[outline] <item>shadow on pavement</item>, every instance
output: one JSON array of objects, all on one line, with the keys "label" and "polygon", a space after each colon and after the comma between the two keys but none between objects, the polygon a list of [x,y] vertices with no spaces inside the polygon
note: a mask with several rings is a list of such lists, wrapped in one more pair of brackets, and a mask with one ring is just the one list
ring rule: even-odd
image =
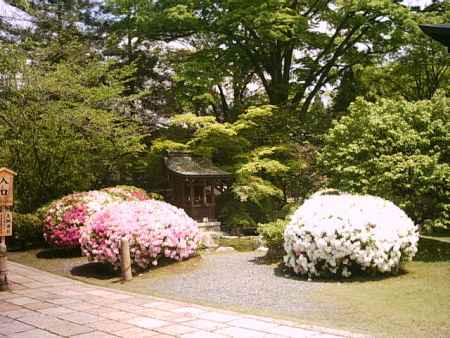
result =
[{"label": "shadow on pavement", "polygon": [[71,274],[75,276],[89,278],[93,278],[97,279],[104,280],[120,277],[120,273],[114,270],[111,264],[105,263],[96,262],[92,262],[81,265],[73,267],[70,271]]},{"label": "shadow on pavement", "polygon": [[47,248],[39,251],[36,255],[37,258],[46,259],[53,259],[68,258],[72,258],[81,257],[81,249],[79,248],[68,249],[52,248]]}]

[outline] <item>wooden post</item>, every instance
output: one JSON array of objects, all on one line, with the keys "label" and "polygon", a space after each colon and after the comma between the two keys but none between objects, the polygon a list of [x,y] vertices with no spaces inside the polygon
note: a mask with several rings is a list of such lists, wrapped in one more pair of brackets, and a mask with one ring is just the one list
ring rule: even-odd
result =
[{"label": "wooden post", "polygon": [[132,280],[131,261],[129,247],[129,243],[127,239],[122,237],[121,242],[120,250],[121,258],[121,266],[122,278],[125,282],[126,281]]},{"label": "wooden post", "polygon": [[192,179],[190,182],[190,191],[191,205],[192,209],[194,206],[195,195],[194,186],[194,182]]},{"label": "wooden post", "polygon": [[206,193],[207,187],[207,181],[205,180],[202,181],[203,198],[203,205],[206,206],[208,205],[207,198],[207,191]]},{"label": "wooden post", "polygon": [[0,291],[5,291],[9,290],[8,280],[7,275],[7,249],[4,236],[1,237],[0,248]]},{"label": "wooden post", "polygon": [[7,250],[5,236],[12,236],[12,212],[10,208],[13,206],[13,187],[15,172],[7,168],[3,167],[0,170],[0,234],[1,238],[0,247],[0,291],[4,291],[9,290],[7,274]]}]

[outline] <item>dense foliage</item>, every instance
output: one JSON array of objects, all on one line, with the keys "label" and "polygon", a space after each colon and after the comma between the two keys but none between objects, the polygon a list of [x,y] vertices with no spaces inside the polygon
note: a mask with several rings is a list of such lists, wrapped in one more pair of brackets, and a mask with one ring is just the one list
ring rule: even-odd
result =
[{"label": "dense foliage", "polygon": [[128,74],[125,69],[113,70],[113,63],[103,63],[96,56],[86,57],[87,50],[75,43],[65,46],[64,51],[71,53],[67,62],[54,63],[45,59],[35,59],[32,65],[26,61],[26,55],[20,49],[1,43],[0,59],[7,60],[14,54],[16,58],[13,69],[4,68],[0,70],[4,76],[0,92],[1,97],[0,106],[0,138],[2,145],[0,152],[3,163],[21,173],[17,177],[18,210],[27,211],[33,210],[50,200],[75,190],[87,190],[92,187],[110,183],[127,170],[143,149],[140,128],[137,123],[113,110],[113,106],[118,103],[118,97],[123,89],[123,81]]},{"label": "dense foliage", "polygon": [[35,214],[25,214],[13,213],[13,234],[11,238],[9,237],[7,238],[8,242],[8,248],[17,249],[22,249],[22,250],[41,246],[44,244],[42,219]]},{"label": "dense foliage", "polygon": [[295,212],[286,228],[284,236],[286,254],[284,258],[285,264],[297,273],[311,277],[316,276],[339,275],[345,277],[351,276],[353,272],[380,273],[397,272],[401,264],[412,259],[417,251],[417,243],[419,238],[417,228],[409,217],[400,209],[390,202],[377,197],[367,195],[361,196],[345,194],[337,195],[323,195],[319,193],[314,195],[309,199]]},{"label": "dense foliage", "polygon": [[269,249],[268,256],[275,257],[280,257],[284,255],[284,235],[285,229],[289,221],[285,219],[279,219],[268,223],[258,224],[258,228],[257,230],[259,234],[262,238],[265,246]]},{"label": "dense foliage", "polygon": [[233,188],[218,201],[221,207],[220,218],[226,224],[244,231],[256,229],[257,223],[263,223],[286,216],[289,208],[289,201],[301,197],[321,185],[321,179],[314,170],[313,162],[315,147],[308,143],[295,143],[288,132],[296,133],[294,115],[269,104],[246,109],[234,123],[220,123],[210,116],[196,116],[192,114],[178,115],[170,120],[169,129],[153,142],[152,152],[163,155],[165,150],[189,150],[196,154],[212,158],[218,164],[234,174]]},{"label": "dense foliage", "polygon": [[[128,13],[124,18],[140,35],[150,39],[171,40],[188,37],[196,39],[195,49],[179,53],[182,63],[180,74],[185,81],[191,81],[190,89],[197,88],[197,93],[190,94],[207,106],[216,105],[216,112],[225,116],[230,115],[230,106],[223,97],[225,89],[224,78],[231,78],[234,103],[240,105],[242,96],[246,94],[241,85],[257,80],[262,86],[270,104],[282,106],[287,104],[300,108],[300,114],[306,113],[315,96],[326,84],[337,80],[343,71],[354,64],[364,62],[370,54],[378,54],[397,46],[406,32],[414,29],[412,22],[408,21],[408,9],[392,1],[304,1],[300,2],[278,1],[185,1],[181,3],[169,1],[137,1],[131,2],[111,0],[110,4],[113,13]],[[359,43],[371,44],[370,52],[356,48]],[[207,91],[210,85],[218,86],[216,95]],[[321,22],[327,27],[328,34],[318,28]]]},{"label": "dense foliage", "polygon": [[441,94],[431,99],[414,103],[403,100],[393,100],[383,99],[374,104],[358,98],[351,106],[349,115],[342,118],[326,135],[319,159],[320,164],[329,179],[328,186],[344,191],[377,195],[392,201],[405,210],[414,221],[427,229],[449,227],[450,220],[450,99]]},{"label": "dense foliage", "polygon": [[[431,141],[408,141],[408,147],[402,148],[401,141],[394,149],[380,148],[378,152],[384,156],[373,170],[365,167],[360,152],[349,150],[345,157],[333,150],[331,131],[326,135],[333,122],[349,115],[349,107],[360,95],[373,106],[357,101],[354,105],[373,117],[379,113],[388,121],[390,113],[380,98],[393,98],[401,107],[391,109],[395,121],[403,108],[420,114],[424,104],[416,101],[428,100],[441,91],[441,101],[449,91],[450,67],[447,49],[423,34],[417,24],[449,22],[450,17],[449,1],[439,1],[414,12],[400,1],[377,0],[291,1],[278,0],[174,1],[123,0],[89,1],[85,0],[51,1],[8,0],[18,17],[0,17],[0,156],[2,164],[17,171],[16,211],[26,213],[74,191],[87,191],[120,184],[136,184],[147,190],[170,195],[163,160],[166,150],[187,150],[212,159],[215,163],[233,174],[234,183],[219,199],[218,215],[225,228],[237,233],[254,232],[258,223],[269,223],[287,216],[291,205],[302,201],[328,181],[330,185],[360,192],[372,192],[393,200],[424,226],[448,226],[449,219],[446,188],[448,160],[440,142],[435,118],[422,118],[422,124],[432,123],[429,132],[419,131],[421,138],[433,137]],[[330,150],[330,156],[343,160],[333,167],[326,154]],[[352,179],[348,168],[359,167]],[[352,144],[349,133],[342,147]],[[366,126],[361,116],[360,133]],[[441,119],[443,128],[447,124],[445,114]],[[321,169],[316,165],[319,152]],[[336,168],[347,167],[341,174]],[[378,129],[369,127],[366,134]],[[374,135],[381,140],[385,135]]]},{"label": "dense foliage", "polygon": [[116,269],[120,269],[120,257],[119,252],[121,239],[126,238],[129,242],[133,269],[146,269],[152,266],[156,266],[162,257],[174,260],[181,260],[193,256],[200,244],[201,237],[196,222],[189,217],[184,211],[164,202],[148,200],[137,202],[125,202],[109,206],[94,214],[88,225],[81,230],[80,242],[82,250],[89,260],[108,262]]}]

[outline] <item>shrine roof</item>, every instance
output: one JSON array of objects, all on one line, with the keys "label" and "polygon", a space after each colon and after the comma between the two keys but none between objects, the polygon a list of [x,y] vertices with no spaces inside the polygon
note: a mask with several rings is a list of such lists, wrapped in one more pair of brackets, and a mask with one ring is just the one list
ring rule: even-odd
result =
[{"label": "shrine roof", "polygon": [[165,157],[165,164],[168,170],[176,174],[184,176],[193,177],[207,177],[230,178],[231,174],[228,172],[221,169],[214,165],[210,159],[194,156],[188,153],[176,152],[178,153],[169,153],[167,157]]},{"label": "shrine roof", "polygon": [[450,51],[450,23],[446,24],[428,24],[430,25],[424,24],[420,25],[420,28],[428,35],[434,39],[440,42],[449,48],[449,53]]}]

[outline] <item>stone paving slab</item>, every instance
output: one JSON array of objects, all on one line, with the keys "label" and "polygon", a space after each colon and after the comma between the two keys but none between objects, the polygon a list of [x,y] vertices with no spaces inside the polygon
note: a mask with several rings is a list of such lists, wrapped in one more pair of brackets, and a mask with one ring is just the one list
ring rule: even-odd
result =
[{"label": "stone paving slab", "polygon": [[364,336],[342,331],[313,326],[303,325],[294,322],[221,310],[203,306],[94,286],[45,272],[9,261],[10,291],[0,293],[0,337],[23,338],[54,338],[67,337],[90,338],[138,338],[143,337],[162,338],[166,337],[201,338],[249,337],[254,338],[340,338],[345,337],[360,338]]}]

